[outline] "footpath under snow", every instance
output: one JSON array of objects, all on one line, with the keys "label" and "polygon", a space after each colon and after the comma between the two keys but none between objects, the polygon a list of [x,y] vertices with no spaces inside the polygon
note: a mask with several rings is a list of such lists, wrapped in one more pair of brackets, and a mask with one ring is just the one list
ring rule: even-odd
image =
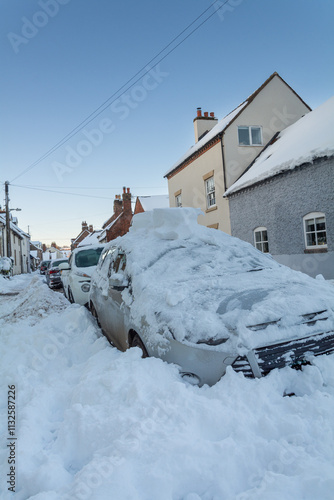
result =
[{"label": "footpath under snow", "polygon": [[[69,304],[61,294],[50,290],[39,275],[24,275],[8,280],[0,279],[0,343],[1,391],[0,424],[1,434],[0,457],[0,499],[69,500],[82,499],[111,500],[329,500],[333,498],[334,484],[334,355],[315,359],[315,364],[298,372],[288,368],[273,372],[263,379],[249,380],[230,370],[216,386],[200,388],[185,384],[179,376],[177,367],[152,358],[141,360],[139,348],[122,353],[110,346],[85,307]],[[15,385],[16,399],[15,494],[7,490],[8,458],[7,401],[8,385]],[[284,392],[295,393],[295,397],[283,397]]]}]

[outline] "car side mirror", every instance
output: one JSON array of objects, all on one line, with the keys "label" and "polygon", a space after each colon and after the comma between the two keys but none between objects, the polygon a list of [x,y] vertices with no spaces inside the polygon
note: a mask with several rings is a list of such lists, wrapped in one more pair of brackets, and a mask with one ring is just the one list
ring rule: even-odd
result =
[{"label": "car side mirror", "polygon": [[61,271],[69,271],[71,268],[69,264],[67,263],[63,263],[58,266]]},{"label": "car side mirror", "polygon": [[109,279],[109,287],[118,290],[122,290],[128,286],[128,281],[126,277],[124,274],[118,273],[114,273]]}]

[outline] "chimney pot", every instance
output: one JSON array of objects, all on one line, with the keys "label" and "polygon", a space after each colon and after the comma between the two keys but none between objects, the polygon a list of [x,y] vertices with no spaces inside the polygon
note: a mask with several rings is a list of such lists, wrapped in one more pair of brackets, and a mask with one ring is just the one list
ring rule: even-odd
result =
[{"label": "chimney pot", "polygon": [[201,117],[202,116],[202,112],[200,107],[198,108],[197,109],[197,117]]},{"label": "chimney pot", "polygon": [[123,192],[125,195],[126,191],[126,187],[123,187]]},{"label": "chimney pot", "polygon": [[214,112],[211,112],[210,115],[210,117],[214,118]]},{"label": "chimney pot", "polygon": [[206,117],[208,117],[208,112],[204,112],[204,117],[208,118]]},{"label": "chimney pot", "polygon": [[130,193],[130,188],[127,188],[127,193]]}]

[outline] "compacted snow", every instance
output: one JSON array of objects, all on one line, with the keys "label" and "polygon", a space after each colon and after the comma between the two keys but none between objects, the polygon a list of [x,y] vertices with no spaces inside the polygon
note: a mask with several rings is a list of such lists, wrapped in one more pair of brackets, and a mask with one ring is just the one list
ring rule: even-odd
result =
[{"label": "compacted snow", "polygon": [[[0,464],[1,474],[0,499],[69,500],[79,499],[116,500],[293,500],[328,500],[333,498],[334,482],[334,355],[316,358],[313,365],[298,371],[286,368],[261,379],[247,379],[231,370],[213,387],[194,387],[181,380],[177,367],[153,358],[141,359],[139,348],[122,353],[110,346],[85,307],[70,305],[60,293],[49,290],[41,276],[34,274],[0,280],[1,390],[0,426],[1,432]],[[15,463],[15,494],[8,490],[10,443],[7,426],[7,388],[14,385],[16,394]],[[296,393],[291,397],[282,397],[286,393]]]}]

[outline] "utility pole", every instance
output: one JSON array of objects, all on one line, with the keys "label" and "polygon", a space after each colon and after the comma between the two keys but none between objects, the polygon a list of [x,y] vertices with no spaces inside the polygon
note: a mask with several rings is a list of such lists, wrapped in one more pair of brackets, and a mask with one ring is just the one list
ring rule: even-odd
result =
[{"label": "utility pole", "polygon": [[9,200],[9,183],[7,180],[5,183],[5,195],[6,215],[6,253],[7,257],[11,258],[11,248],[10,221]]}]

